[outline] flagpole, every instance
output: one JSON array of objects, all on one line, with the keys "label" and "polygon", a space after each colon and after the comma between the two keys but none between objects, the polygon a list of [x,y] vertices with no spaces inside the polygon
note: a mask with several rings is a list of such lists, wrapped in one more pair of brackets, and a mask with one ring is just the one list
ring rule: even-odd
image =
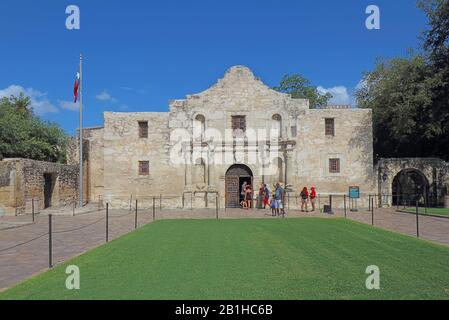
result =
[{"label": "flagpole", "polygon": [[79,151],[80,149],[79,155],[80,159],[79,160],[80,165],[79,166],[79,207],[81,208],[82,207],[84,203],[83,198],[83,117],[82,113],[83,107],[83,96],[82,89],[83,85],[82,72],[82,62],[83,58],[81,53],[80,55],[80,60],[79,71],[80,75],[79,84],[79,93],[80,97],[79,102],[80,104],[79,109],[80,113],[79,114]]}]

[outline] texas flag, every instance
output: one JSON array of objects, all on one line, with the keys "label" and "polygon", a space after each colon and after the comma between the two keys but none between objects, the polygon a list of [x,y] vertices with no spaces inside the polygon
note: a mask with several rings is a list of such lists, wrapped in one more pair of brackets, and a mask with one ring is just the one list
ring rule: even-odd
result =
[{"label": "texas flag", "polygon": [[78,72],[77,71],[74,85],[74,102],[76,103],[78,98],[78,94],[80,81],[80,73]]}]

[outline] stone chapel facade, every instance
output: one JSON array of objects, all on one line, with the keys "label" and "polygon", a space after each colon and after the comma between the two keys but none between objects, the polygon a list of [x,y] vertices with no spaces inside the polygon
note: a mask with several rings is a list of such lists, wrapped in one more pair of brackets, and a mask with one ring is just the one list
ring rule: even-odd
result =
[{"label": "stone chapel facade", "polygon": [[372,115],[371,110],[354,108],[347,106],[329,106],[319,109],[309,109],[309,101],[304,99],[292,99],[290,95],[272,90],[258,79],[246,66],[236,66],[229,69],[223,78],[210,88],[200,93],[189,95],[184,99],[169,101],[169,112],[142,112],[130,113],[104,112],[104,127],[85,129],[86,153],[85,189],[88,200],[93,201],[101,197],[106,201],[127,203],[130,196],[143,199],[161,195],[165,197],[173,196],[172,207],[205,207],[218,196],[220,203],[230,207],[238,206],[240,186],[244,181],[252,184],[257,191],[261,183],[266,183],[271,191],[278,180],[290,190],[297,192],[304,186],[315,186],[320,193],[347,194],[349,186],[359,186],[362,194],[375,192],[376,185],[373,167],[373,156]]}]

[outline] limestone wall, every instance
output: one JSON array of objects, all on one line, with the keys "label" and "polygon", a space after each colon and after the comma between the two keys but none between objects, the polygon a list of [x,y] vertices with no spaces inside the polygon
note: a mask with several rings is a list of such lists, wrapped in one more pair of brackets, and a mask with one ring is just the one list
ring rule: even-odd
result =
[{"label": "limestone wall", "polygon": [[15,214],[16,200],[20,193],[19,191],[22,189],[22,180],[20,176],[18,178],[18,172],[16,168],[16,163],[11,161],[1,161],[0,164],[0,215],[9,214]]},{"label": "limestone wall", "polygon": [[[83,184],[84,202],[98,202],[102,196],[104,187],[103,172],[104,167],[103,160],[103,127],[83,128]],[[74,165],[78,166],[79,162],[79,134],[78,134],[70,139],[67,149],[67,163],[70,165]]]},{"label": "limestone wall", "polygon": [[2,179],[0,187],[0,207],[4,208],[7,214],[31,212],[31,199],[35,199],[35,203],[36,209],[44,209],[44,187],[45,183],[44,174],[51,174],[53,189],[52,187],[50,206],[61,206],[70,205],[77,193],[78,166],[75,166],[24,159],[4,159],[0,164],[0,175]]},{"label": "limestone wall", "polygon": [[[221,138],[225,137],[225,129],[231,129],[231,118],[235,115],[246,115],[247,134],[250,130],[254,132],[266,131],[267,139],[270,140],[270,131],[274,126],[273,115],[281,116],[281,134],[280,141],[287,144],[286,150],[276,155],[282,160],[283,170],[287,172],[287,182],[296,190],[303,186],[315,185],[321,193],[347,193],[348,187],[352,185],[360,186],[363,193],[372,193],[375,188],[373,165],[372,137],[372,116],[370,110],[337,107],[320,110],[309,109],[308,100],[293,99],[288,95],[273,91],[256,78],[247,67],[238,66],[230,69],[222,79],[209,89],[201,93],[187,96],[185,100],[173,100],[170,105],[170,129],[184,128],[195,138],[195,120],[198,115],[205,116],[205,131],[212,128],[218,131]],[[215,187],[222,195],[224,191],[224,177],[227,169],[233,164],[232,159],[235,147],[228,143],[229,138],[224,146],[214,144],[212,156],[209,146],[204,148],[203,157],[210,161],[209,157],[223,159],[223,151],[231,155],[231,163],[214,163],[209,170],[209,184]],[[278,172],[270,173],[263,169],[261,163],[249,163],[246,157],[240,162],[246,164],[253,170],[255,186],[264,181],[272,185],[284,174]],[[341,158],[341,172],[337,174],[329,174],[328,163],[330,158]],[[325,135],[325,118],[335,118],[335,136],[330,137]],[[194,167],[186,175],[191,175],[192,189],[198,189],[194,182],[195,178]],[[255,146],[258,157],[262,148]],[[203,141],[210,141],[210,135],[206,135]],[[252,150],[250,146],[243,148],[246,152]],[[192,164],[197,159],[191,159]]]},{"label": "limestone wall", "polygon": [[[103,153],[104,157],[104,197],[106,201],[113,199],[117,202],[125,202],[132,196],[142,198],[161,194],[168,195],[181,195],[184,188],[184,177],[183,168],[176,168],[171,165],[169,159],[169,144],[168,113],[122,113],[106,112],[104,116],[105,120]],[[139,121],[149,121],[149,133],[148,138],[139,138]],[[149,161],[149,175],[139,175],[139,161]]]},{"label": "limestone wall", "polygon": [[[372,193],[375,189],[373,165],[371,111],[339,107],[316,110],[310,110],[308,101],[303,99],[292,99],[290,95],[277,92],[266,86],[247,67],[239,66],[229,69],[223,78],[210,88],[198,94],[188,95],[185,99],[173,100],[167,113],[145,112],[137,113],[104,112],[104,129],[91,131],[85,139],[89,141],[89,192],[94,195],[103,194],[106,201],[115,199],[117,203],[127,203],[132,195],[144,199],[161,194],[180,196],[184,193],[194,192],[195,207],[210,197],[213,201],[214,192],[220,192],[220,202],[224,203],[226,171],[235,163],[245,163],[253,173],[255,187],[263,181],[271,185],[280,180],[290,185],[294,192],[301,187],[315,185],[320,193],[347,193],[349,186],[355,185],[360,187],[362,193]],[[239,140],[236,144],[232,137],[232,116],[246,116],[246,135],[250,137],[250,141]],[[325,136],[325,118],[333,118],[335,122],[335,137]],[[341,173],[329,174],[329,158],[340,158]],[[149,121],[149,138],[139,138],[139,121]],[[139,161],[149,161],[149,175],[139,175]],[[280,135],[274,139],[270,135],[274,129],[280,131]],[[269,156],[268,164],[263,165],[260,158]]]},{"label": "limestone wall", "polygon": [[[386,158],[384,159],[380,159],[376,167],[377,171],[378,186],[377,193],[384,196],[392,195],[393,189],[392,190],[393,184],[395,178],[401,171],[414,170],[422,174],[425,178],[429,188],[429,196],[435,201],[435,205],[441,206],[444,205],[444,197],[448,195],[449,177],[449,163],[437,158]],[[391,197],[385,197],[384,203],[391,205],[393,199]]]},{"label": "limestone wall", "polygon": [[[373,139],[372,126],[372,114],[370,109],[341,109],[309,110],[299,118],[299,134],[297,140],[297,147],[295,151],[294,162],[293,182],[299,189],[303,186],[315,186],[320,193],[348,193],[348,186],[359,186],[361,193],[372,193],[375,189],[375,184],[373,164],[373,154],[372,143]],[[333,118],[335,126],[335,136],[325,136],[325,118]],[[329,173],[329,161],[332,157],[340,159],[340,173]]]},{"label": "limestone wall", "polygon": [[86,145],[86,151],[88,156],[85,162],[85,184],[87,195],[86,193],[87,199],[91,202],[98,202],[103,195],[104,191],[104,180],[103,176],[104,172],[104,165],[103,160],[104,150],[103,133],[104,131],[102,127],[92,128],[84,130],[84,139],[88,142]]}]

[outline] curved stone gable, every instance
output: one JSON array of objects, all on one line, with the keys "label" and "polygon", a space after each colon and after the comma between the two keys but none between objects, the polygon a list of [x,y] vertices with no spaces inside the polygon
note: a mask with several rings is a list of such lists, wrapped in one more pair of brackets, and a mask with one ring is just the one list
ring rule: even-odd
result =
[{"label": "curved stone gable", "polygon": [[204,106],[215,109],[221,109],[226,110],[238,108],[244,110],[257,111],[266,106],[275,106],[278,108],[292,108],[304,110],[309,109],[309,103],[307,99],[292,99],[290,95],[278,92],[272,89],[255,76],[251,70],[245,66],[234,66],[227,70],[223,78],[219,79],[216,83],[209,88],[199,93],[195,94],[187,95],[185,99],[174,100],[170,101],[170,110],[174,111],[179,108],[186,110],[191,110],[200,106]]}]

